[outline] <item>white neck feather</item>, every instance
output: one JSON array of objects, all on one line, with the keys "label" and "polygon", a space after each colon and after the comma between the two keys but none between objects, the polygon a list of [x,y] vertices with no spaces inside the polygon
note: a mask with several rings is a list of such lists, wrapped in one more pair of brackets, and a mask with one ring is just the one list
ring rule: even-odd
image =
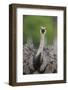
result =
[{"label": "white neck feather", "polygon": [[44,51],[43,50],[45,43],[45,39],[44,41],[45,37],[45,34],[41,34],[41,35],[40,39],[41,37],[40,42],[39,48],[36,55],[37,56]]}]

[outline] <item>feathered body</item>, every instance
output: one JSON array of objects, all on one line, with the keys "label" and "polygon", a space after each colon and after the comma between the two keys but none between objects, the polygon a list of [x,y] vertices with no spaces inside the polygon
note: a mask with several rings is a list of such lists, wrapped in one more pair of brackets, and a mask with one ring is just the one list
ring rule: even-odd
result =
[{"label": "feathered body", "polygon": [[[27,40],[27,44],[24,45],[23,54],[23,60],[24,58],[23,67],[23,74],[27,74],[38,73],[47,73],[58,72],[56,71],[57,69],[56,57],[55,59],[56,55],[55,56],[53,50],[50,51],[50,48],[46,48],[45,45],[45,40],[46,28],[42,26],[40,30],[40,41],[39,48],[36,50],[34,47],[34,43],[33,45],[32,39]],[[51,55],[51,51],[52,53],[54,55]]]}]

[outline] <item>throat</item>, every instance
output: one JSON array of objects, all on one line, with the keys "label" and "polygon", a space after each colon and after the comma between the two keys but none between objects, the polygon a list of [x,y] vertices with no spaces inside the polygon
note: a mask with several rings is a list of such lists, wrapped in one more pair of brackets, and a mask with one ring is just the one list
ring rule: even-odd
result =
[{"label": "throat", "polygon": [[43,52],[43,50],[45,42],[44,37],[45,39],[44,35],[41,35],[40,40],[40,44],[36,55],[38,55]]}]

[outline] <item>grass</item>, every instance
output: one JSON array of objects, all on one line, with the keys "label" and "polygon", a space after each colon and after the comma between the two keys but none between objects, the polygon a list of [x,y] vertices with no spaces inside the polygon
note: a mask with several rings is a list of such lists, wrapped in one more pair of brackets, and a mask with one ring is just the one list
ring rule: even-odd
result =
[{"label": "grass", "polygon": [[46,36],[45,37],[47,41],[47,45],[52,44],[54,39],[56,35],[57,29],[57,17],[53,16],[41,16],[27,15],[23,15],[23,43],[25,44],[26,43],[28,38],[32,38],[34,43],[34,46],[37,47],[39,46],[40,36],[40,26],[42,25],[46,26],[47,30]]}]

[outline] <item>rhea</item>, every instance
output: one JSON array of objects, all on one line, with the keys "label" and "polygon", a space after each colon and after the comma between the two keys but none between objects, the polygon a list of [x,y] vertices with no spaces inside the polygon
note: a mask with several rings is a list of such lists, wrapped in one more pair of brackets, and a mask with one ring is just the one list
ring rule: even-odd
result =
[{"label": "rhea", "polygon": [[44,55],[43,54],[43,50],[45,46],[45,40],[46,28],[45,26],[41,26],[40,29],[40,42],[39,47],[35,56],[33,60],[33,63],[35,70],[42,71],[43,69],[39,69],[42,67],[43,68],[42,63],[43,63],[43,59]]}]

